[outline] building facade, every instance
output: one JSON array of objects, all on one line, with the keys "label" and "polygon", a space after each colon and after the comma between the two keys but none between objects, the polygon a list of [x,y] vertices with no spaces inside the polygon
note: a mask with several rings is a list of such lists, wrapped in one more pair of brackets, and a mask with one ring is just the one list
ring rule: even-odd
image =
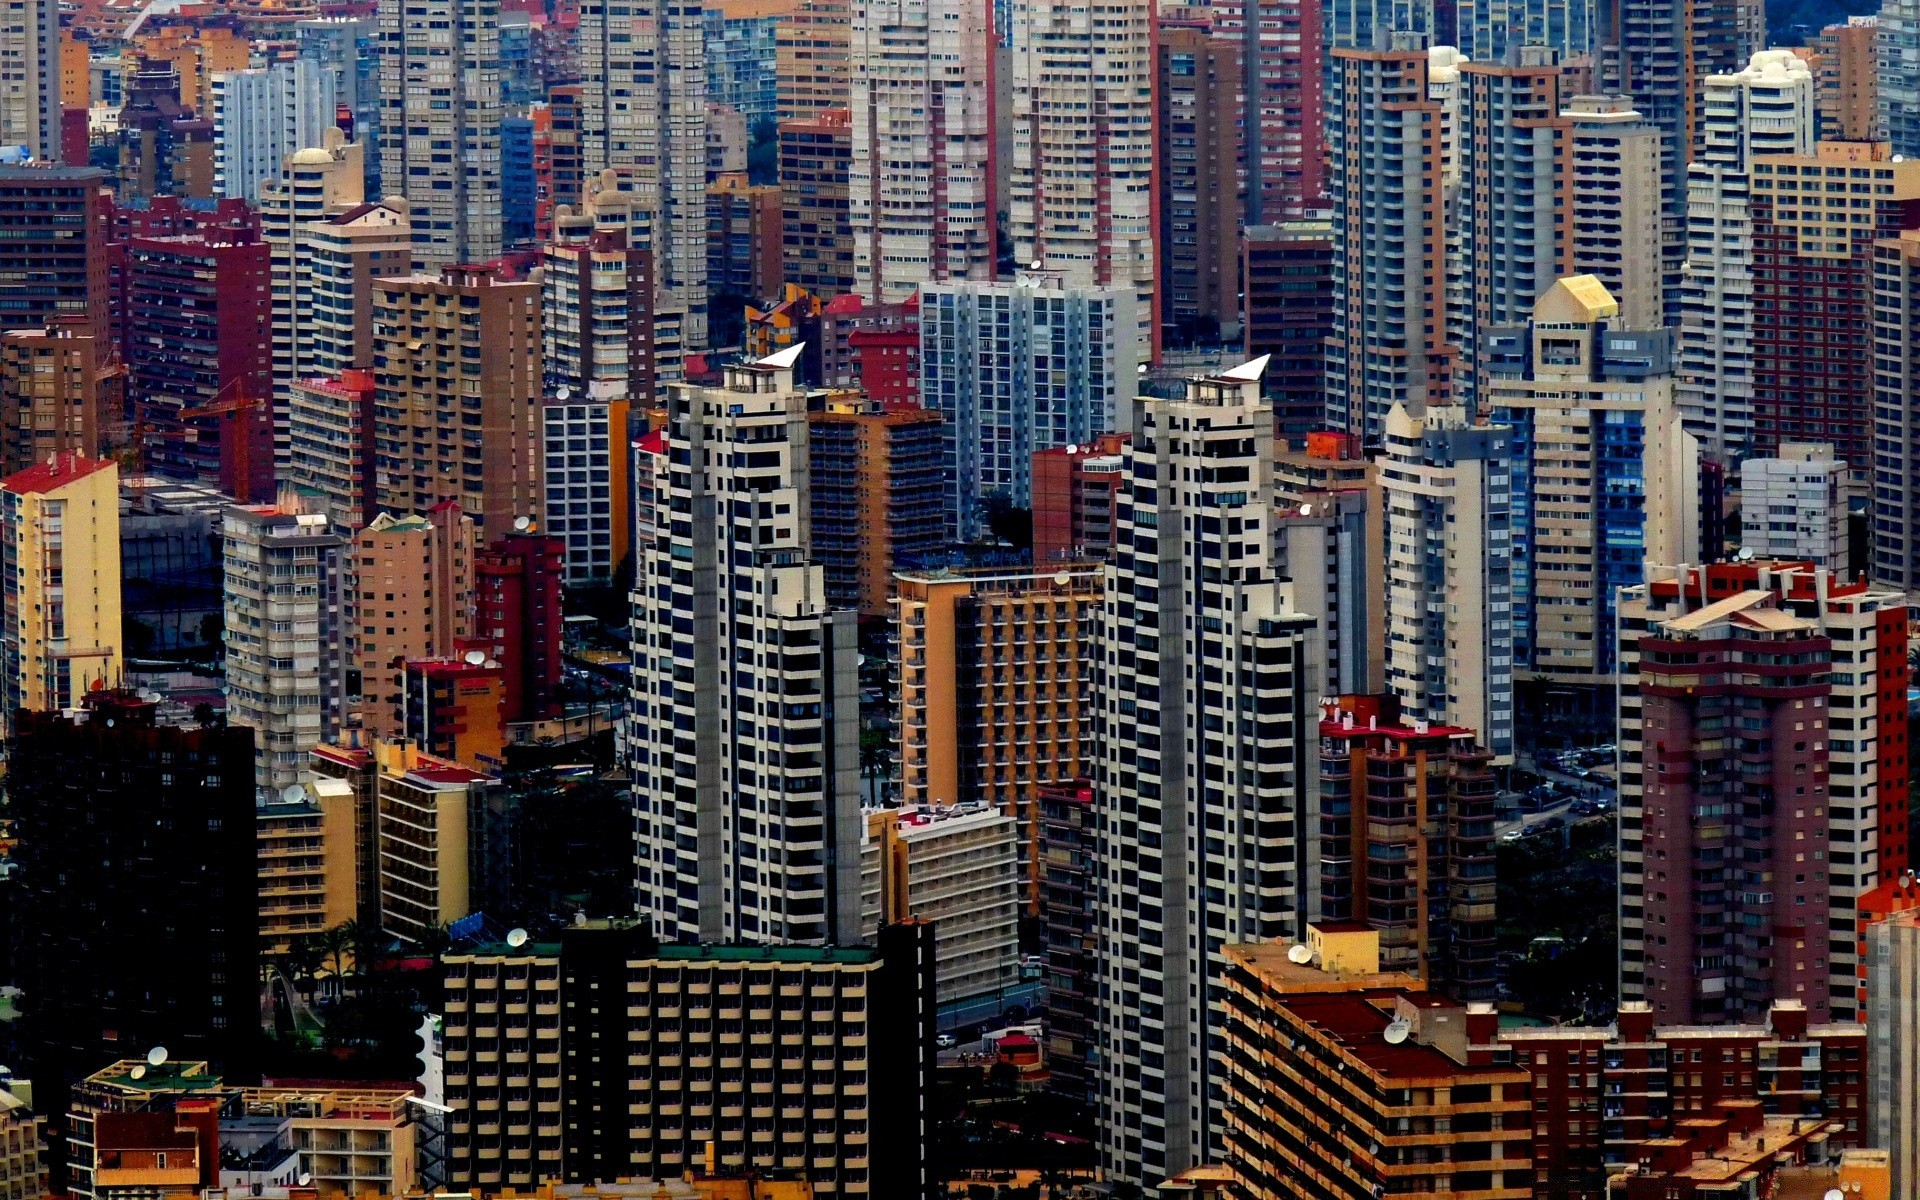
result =
[{"label": "building facade", "polygon": [[432,0],[424,5],[382,0],[378,8],[380,116],[379,122],[380,180],[386,194],[405,196],[410,202],[417,261],[429,271],[441,266],[482,264],[498,257],[503,250],[500,18],[499,0]]},{"label": "building facade", "polygon": [[345,627],[348,632],[349,695],[359,698],[353,709],[359,725],[375,737],[390,738],[401,732],[405,661],[412,659],[453,656],[472,637],[477,537],[474,521],[449,501],[421,514],[380,513],[353,537]]},{"label": "building facade", "polygon": [[1848,566],[1848,509],[1846,499],[1847,464],[1836,459],[1831,447],[1822,444],[1783,442],[1777,457],[1747,459],[1741,466],[1741,547],[1761,559],[1812,562],[1817,566],[1843,572]]},{"label": "building facade", "polygon": [[856,609],[864,618],[890,615],[897,571],[917,568],[944,549],[941,416],[937,412],[828,393],[821,407],[809,412],[809,461],[812,474],[810,528],[812,555],[824,568],[828,601],[836,607]]},{"label": "building facade", "polygon": [[0,676],[0,715],[10,729],[19,711],[56,712],[77,708],[90,690],[119,684],[123,666],[119,474],[114,462],[71,453],[54,456],[0,480],[0,637],[5,676]]}]

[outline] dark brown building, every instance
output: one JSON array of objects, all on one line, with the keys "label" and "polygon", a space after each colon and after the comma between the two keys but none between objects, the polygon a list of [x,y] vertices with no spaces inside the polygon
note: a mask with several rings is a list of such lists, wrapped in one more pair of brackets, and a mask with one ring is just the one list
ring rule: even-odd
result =
[{"label": "dark brown building", "polygon": [[1157,52],[1158,160],[1162,310],[1169,345],[1205,339],[1238,317],[1239,270],[1238,233],[1245,205],[1246,174],[1241,127],[1242,62],[1239,47],[1194,24],[1162,22]]},{"label": "dark brown building", "polygon": [[1327,414],[1324,399],[1325,343],[1333,328],[1333,291],[1334,246],[1331,220],[1320,218],[1246,228],[1243,234],[1244,346],[1247,357],[1271,356],[1262,384],[1274,408],[1276,432],[1295,441],[1324,426]]},{"label": "dark brown building", "polygon": [[0,225],[12,235],[0,242],[0,326],[6,329],[43,328],[56,318],[81,317],[103,338],[110,328],[107,213],[111,210],[106,171],[87,167],[0,166]]},{"label": "dark brown building", "polygon": [[801,286],[824,300],[852,291],[854,284],[854,252],[850,219],[849,174],[852,151],[852,129],[849,109],[829,109],[809,118],[781,121],[778,128],[779,179],[783,194],[782,237],[785,283]]}]

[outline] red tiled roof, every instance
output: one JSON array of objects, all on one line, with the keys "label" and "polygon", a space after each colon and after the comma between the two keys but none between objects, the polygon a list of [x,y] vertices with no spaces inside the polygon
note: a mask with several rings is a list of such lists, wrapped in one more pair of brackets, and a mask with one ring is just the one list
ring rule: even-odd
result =
[{"label": "red tiled roof", "polygon": [[0,488],[21,495],[47,492],[61,487],[113,465],[113,461],[105,458],[91,459],[82,454],[70,452],[51,456],[48,460],[24,469],[0,482]]}]

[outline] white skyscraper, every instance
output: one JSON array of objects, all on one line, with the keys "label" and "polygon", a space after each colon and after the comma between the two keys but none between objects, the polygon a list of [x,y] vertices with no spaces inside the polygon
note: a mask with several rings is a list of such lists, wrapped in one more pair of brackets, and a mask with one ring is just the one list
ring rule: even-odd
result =
[{"label": "white skyscraper", "polygon": [[1091,440],[1094,435],[1127,427],[1137,382],[1136,299],[1132,289],[1073,286],[1054,276],[1024,274],[1011,283],[944,283],[925,286],[921,300],[920,393],[924,407],[944,413],[949,487],[948,507],[957,539],[972,539],[985,531],[986,501],[1002,499],[1019,508],[1030,506],[1032,452]]},{"label": "white skyscraper", "polygon": [[1099,987],[1097,1090],[1102,1163],[1108,1179],[1149,1186],[1200,1163],[1221,1160],[1221,946],[1304,935],[1310,914],[1309,857],[1317,816],[1318,635],[1270,563],[1273,514],[1272,410],[1260,399],[1264,359],[1188,384],[1184,399],[1146,401],[1141,428],[1125,453],[1123,485],[1115,508],[1115,545],[1133,548],[1107,566],[1097,716],[1095,795],[1101,823],[1096,908]]},{"label": "white skyscraper", "polygon": [[380,174],[383,192],[409,199],[418,260],[423,267],[485,263],[502,253],[501,75],[498,0],[381,0],[379,11],[381,62]]},{"label": "white skyscraper", "polygon": [[1701,148],[1687,169],[1687,255],[1682,274],[1678,393],[1682,416],[1709,456],[1727,463],[1738,462],[1751,442],[1753,431],[1753,230],[1749,204],[1749,167],[1754,154],[1812,154],[1816,122],[1813,78],[1804,60],[1786,49],[1756,52],[1747,68],[1735,74],[1709,76],[1704,82],[1704,118]]},{"label": "white skyscraper", "polygon": [[939,280],[992,278],[995,262],[995,137],[992,108],[995,54],[991,0],[855,0],[852,19],[852,153],[849,188],[857,292],[869,301],[900,302],[912,296],[920,283]]},{"label": "white skyscraper", "polygon": [[60,157],[61,112],[59,38],[59,12],[57,0],[13,0],[0,11],[0,146],[25,146],[34,158],[57,161]]},{"label": "white skyscraper", "polygon": [[1153,218],[1154,171],[1152,6],[1142,0],[1096,6],[1062,0],[1016,0],[1012,7],[1012,153],[1009,206],[1016,263],[1058,273],[1069,285],[1131,288],[1138,294],[1141,358],[1151,357],[1159,336]]},{"label": "white skyscraper", "polygon": [[286,158],[301,150],[324,146],[325,131],[334,125],[336,99],[332,74],[314,62],[298,59],[261,68],[215,74],[212,84],[215,187],[220,196],[241,198],[257,206],[264,186],[280,178]]},{"label": "white skyscraper", "polygon": [[685,308],[684,349],[701,350],[707,345],[706,219],[708,90],[703,8],[651,0],[624,4],[591,0],[581,5],[577,41],[582,90],[579,142],[583,170],[588,177],[611,168],[647,215],[644,229],[635,229],[634,246],[652,251],[657,289]]},{"label": "white skyscraper", "polygon": [[860,813],[858,768],[857,625],[854,612],[827,608],[823,568],[809,561],[808,398],[794,383],[798,346],[759,362],[727,367],[724,387],[672,384],[665,441],[647,466],[655,488],[640,525],[654,534],[635,548],[629,746],[641,912],[663,939],[845,945],[860,941]]}]

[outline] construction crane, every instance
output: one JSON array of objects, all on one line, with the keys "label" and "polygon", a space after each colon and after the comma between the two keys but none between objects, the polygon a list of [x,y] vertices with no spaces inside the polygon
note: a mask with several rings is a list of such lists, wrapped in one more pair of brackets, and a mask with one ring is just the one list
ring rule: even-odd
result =
[{"label": "construction crane", "polygon": [[271,502],[273,496],[256,494],[254,475],[255,436],[263,429],[267,447],[272,445],[270,411],[265,399],[246,395],[238,379],[228,386],[239,393],[226,399],[216,398],[206,404],[183,409],[178,418],[183,422],[219,418],[218,429],[221,489],[243,504]]}]

